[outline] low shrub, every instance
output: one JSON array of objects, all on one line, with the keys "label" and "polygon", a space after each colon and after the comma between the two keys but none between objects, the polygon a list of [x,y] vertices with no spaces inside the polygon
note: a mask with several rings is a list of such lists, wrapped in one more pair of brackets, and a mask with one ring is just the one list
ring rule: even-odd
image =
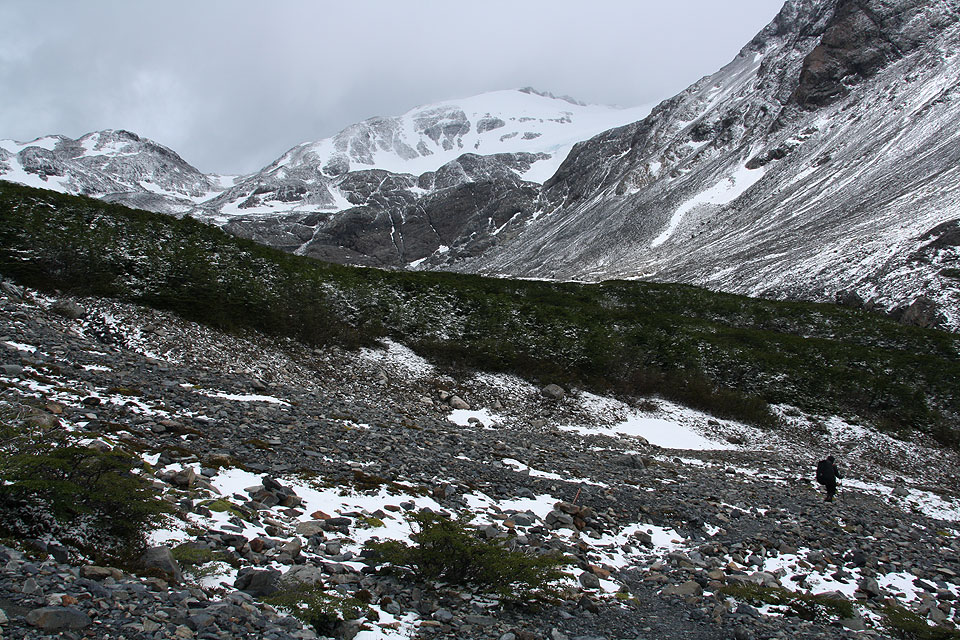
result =
[{"label": "low shrub", "polygon": [[43,428],[8,414],[0,432],[5,436],[0,445],[0,475],[4,480],[0,487],[0,534],[16,537],[35,537],[39,531],[49,533],[50,526],[58,528],[61,536],[82,551],[104,561],[111,560],[117,563],[136,556],[145,545],[145,535],[150,526],[158,523],[164,514],[172,511],[172,507],[161,499],[148,481],[133,472],[142,461],[118,450],[101,451],[78,445],[61,427]]},{"label": "low shrub", "polygon": [[335,636],[340,625],[345,621],[356,620],[365,616],[368,610],[364,603],[357,598],[344,596],[335,591],[326,591],[319,585],[312,586],[302,585],[296,588],[282,591],[264,599],[265,602],[292,615],[305,624],[311,625],[320,636]]},{"label": "low shrub", "polygon": [[239,563],[236,558],[232,558],[222,550],[216,550],[200,546],[196,543],[183,543],[170,550],[174,558],[185,572],[191,575],[195,580],[220,573],[222,564],[227,564],[239,569]]},{"label": "low shrub", "polygon": [[722,587],[718,592],[756,606],[770,605],[780,608],[784,614],[806,620],[826,623],[853,617],[854,611],[852,603],[844,599],[825,595],[793,592],[783,588],[769,587],[753,584],[735,584]]},{"label": "low shrub", "polygon": [[899,606],[891,605],[883,608],[883,625],[895,637],[904,640],[960,640],[960,631],[941,626],[931,626],[924,617]]},{"label": "low shrub", "polygon": [[561,568],[570,562],[558,554],[536,555],[506,549],[501,542],[481,539],[468,526],[465,518],[453,519],[434,513],[425,511],[411,516],[410,523],[415,532],[411,536],[414,546],[398,541],[368,542],[367,547],[374,551],[378,560],[422,582],[437,581],[460,585],[468,585],[508,600],[522,603],[553,599],[557,594],[555,583],[565,576]]}]

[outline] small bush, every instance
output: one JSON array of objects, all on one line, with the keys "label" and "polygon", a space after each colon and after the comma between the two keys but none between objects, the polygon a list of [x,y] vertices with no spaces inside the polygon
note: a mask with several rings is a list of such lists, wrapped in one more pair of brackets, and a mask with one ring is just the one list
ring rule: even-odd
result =
[{"label": "small bush", "polygon": [[883,609],[884,625],[893,636],[905,640],[960,640],[960,631],[940,626],[931,626],[923,616],[898,606],[888,606]]},{"label": "small bush", "polygon": [[246,520],[249,516],[244,510],[231,502],[223,498],[218,498],[212,500],[201,502],[199,506],[203,506],[214,512],[227,513]]},{"label": "small bush", "polygon": [[138,554],[145,544],[145,531],[173,508],[161,499],[147,480],[133,473],[141,461],[117,450],[103,452],[77,445],[66,432],[59,428],[47,429],[30,425],[27,421],[12,420],[0,429],[6,437],[0,444],[0,475],[5,481],[0,487],[0,535],[19,537],[35,536],[37,532],[51,526],[59,528],[64,538],[73,540],[75,546],[97,558],[120,561]]},{"label": "small bush", "polygon": [[345,621],[361,619],[366,614],[367,609],[363,602],[356,598],[343,596],[336,592],[326,592],[319,586],[303,586],[281,592],[264,599],[267,603],[292,615],[305,624],[311,625],[320,636],[334,636],[339,626]]},{"label": "small bush", "polygon": [[569,562],[559,555],[534,555],[508,550],[496,541],[483,540],[467,527],[465,518],[452,519],[430,512],[421,512],[411,517],[411,525],[415,531],[411,537],[415,544],[411,546],[399,541],[369,542],[366,546],[376,552],[382,562],[412,574],[421,581],[443,581],[451,584],[470,585],[483,591],[495,594],[507,600],[522,602],[551,599],[556,596],[555,582],[566,575],[559,569]]},{"label": "small bush", "polygon": [[786,615],[797,617],[807,621],[827,622],[854,617],[854,611],[852,603],[844,599],[818,594],[798,593],[782,588],[768,587],[752,584],[735,584],[722,587],[719,592],[739,600],[745,601],[757,606],[770,605],[780,607]]},{"label": "small bush", "polygon": [[197,579],[220,573],[220,563],[231,565],[239,569],[239,564],[235,558],[231,559],[225,552],[202,547],[194,543],[183,543],[170,550],[174,558],[185,572]]}]

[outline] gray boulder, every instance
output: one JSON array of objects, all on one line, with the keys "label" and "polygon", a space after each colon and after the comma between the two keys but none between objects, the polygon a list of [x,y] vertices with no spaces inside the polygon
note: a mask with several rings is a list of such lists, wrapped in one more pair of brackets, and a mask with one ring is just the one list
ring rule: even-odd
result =
[{"label": "gray boulder", "polygon": [[450,398],[449,402],[450,406],[454,409],[463,410],[469,410],[471,406],[458,396],[455,395]]},{"label": "gray boulder", "polygon": [[84,317],[89,313],[86,309],[74,301],[70,300],[63,300],[55,303],[51,308],[52,311],[57,314],[69,319],[79,319]]},{"label": "gray boulder", "polygon": [[14,364],[4,364],[0,366],[0,375],[11,377],[18,377],[22,376],[24,370],[22,366]]},{"label": "gray boulder", "polygon": [[674,595],[686,597],[689,596],[700,596],[703,591],[702,587],[695,580],[690,580],[678,585],[671,585],[663,589],[662,593],[665,595]]},{"label": "gray boulder", "polygon": [[173,582],[178,583],[182,581],[182,572],[177,561],[173,556],[171,550],[165,546],[149,547],[141,557],[140,564],[146,569],[154,569],[161,572],[170,578]]},{"label": "gray boulder", "polygon": [[92,621],[88,615],[77,607],[67,606],[54,606],[35,609],[26,614],[25,619],[31,625],[49,632],[58,632],[66,630],[75,630],[82,629],[90,625]]},{"label": "gray boulder", "polygon": [[320,534],[324,531],[324,521],[320,520],[311,520],[298,523],[295,528],[295,532],[298,534],[308,538],[315,535]]},{"label": "gray boulder", "polygon": [[561,400],[566,396],[566,391],[558,385],[554,384],[549,384],[541,390],[541,394],[546,397],[555,400]]},{"label": "gray boulder", "polygon": [[0,290],[9,297],[13,298],[22,299],[26,296],[23,288],[6,281],[0,283]]},{"label": "gray boulder", "polygon": [[579,582],[584,588],[591,589],[599,589],[601,586],[600,580],[598,576],[591,572],[584,572],[579,577]]},{"label": "gray boulder", "polygon": [[312,586],[321,583],[323,578],[323,573],[316,567],[312,565],[297,565],[292,568],[281,576],[280,580],[281,586],[287,586],[291,587],[299,585],[307,585]]},{"label": "gray boulder", "polygon": [[866,594],[870,598],[879,597],[882,592],[877,580],[871,577],[865,577],[858,584],[858,591]]},{"label": "gray boulder", "polygon": [[254,597],[267,597],[279,591],[279,583],[281,575],[280,571],[270,569],[266,570],[260,570],[249,568],[244,568],[238,573],[238,577],[233,586],[238,590],[245,592]]}]

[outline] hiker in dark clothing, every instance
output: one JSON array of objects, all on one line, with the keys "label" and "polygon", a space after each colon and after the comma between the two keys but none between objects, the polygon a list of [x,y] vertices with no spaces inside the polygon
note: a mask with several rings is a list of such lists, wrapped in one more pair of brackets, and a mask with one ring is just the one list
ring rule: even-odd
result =
[{"label": "hiker in dark clothing", "polygon": [[843,478],[835,461],[832,455],[821,461],[817,464],[816,477],[817,482],[825,486],[827,494],[825,501],[831,502],[836,493],[838,481]]}]

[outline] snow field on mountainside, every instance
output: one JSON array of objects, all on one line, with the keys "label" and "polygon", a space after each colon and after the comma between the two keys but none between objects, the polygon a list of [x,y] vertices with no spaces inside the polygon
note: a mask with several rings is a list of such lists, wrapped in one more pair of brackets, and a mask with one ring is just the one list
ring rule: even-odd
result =
[{"label": "snow field on mountainside", "polygon": [[41,178],[38,174],[26,171],[23,167],[18,157],[14,156],[7,161],[11,169],[5,173],[0,173],[0,179],[20,184],[31,187],[51,190],[59,192],[66,192],[70,179],[68,176],[48,176]]},{"label": "snow field on mountainside", "polygon": [[686,215],[698,207],[708,205],[722,206],[734,201],[763,177],[764,172],[761,168],[751,170],[741,165],[734,174],[718,182],[677,207],[674,211],[665,229],[655,238],[650,242],[650,248],[656,248],[671,238]]}]

